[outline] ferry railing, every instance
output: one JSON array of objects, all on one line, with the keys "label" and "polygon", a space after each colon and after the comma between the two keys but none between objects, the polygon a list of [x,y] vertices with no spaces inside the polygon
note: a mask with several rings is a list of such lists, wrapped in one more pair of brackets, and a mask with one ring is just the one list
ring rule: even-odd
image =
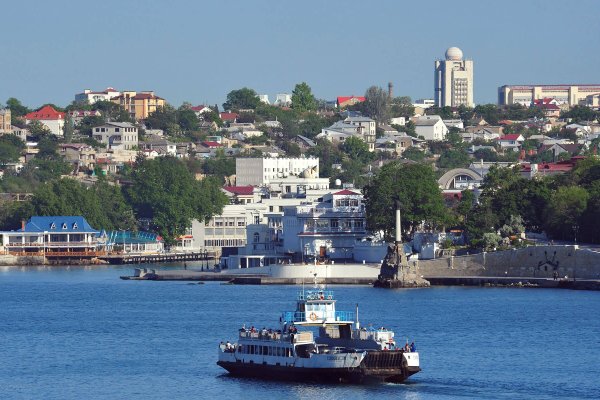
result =
[{"label": "ferry railing", "polygon": [[334,292],[331,290],[308,290],[304,291],[299,291],[297,296],[297,300],[330,300],[334,299]]},{"label": "ferry railing", "polygon": [[324,312],[320,311],[306,312],[291,311],[287,312],[283,312],[282,317],[282,321],[289,324],[300,322],[304,322],[323,321],[325,315],[325,320],[329,322],[340,321],[338,322],[355,321],[355,312],[351,311],[346,311]]},{"label": "ferry railing", "polygon": [[313,333],[309,331],[304,332],[292,333],[270,332],[254,331],[256,332],[248,331],[239,331],[239,339],[262,341],[287,341],[295,343],[300,342],[313,341]]}]

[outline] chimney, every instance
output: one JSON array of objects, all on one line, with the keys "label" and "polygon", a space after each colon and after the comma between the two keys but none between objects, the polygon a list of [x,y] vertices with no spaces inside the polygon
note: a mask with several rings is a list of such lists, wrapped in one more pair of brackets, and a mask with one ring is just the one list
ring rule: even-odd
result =
[{"label": "chimney", "polygon": [[393,97],[393,84],[392,82],[388,82],[388,95],[389,99],[392,99]]}]

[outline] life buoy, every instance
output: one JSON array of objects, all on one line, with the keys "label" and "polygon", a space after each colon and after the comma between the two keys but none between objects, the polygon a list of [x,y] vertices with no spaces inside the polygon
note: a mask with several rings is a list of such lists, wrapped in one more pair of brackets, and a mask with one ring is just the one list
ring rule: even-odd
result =
[{"label": "life buoy", "polygon": [[312,312],[309,317],[312,321],[313,321],[317,320],[318,316],[313,312]]},{"label": "life buoy", "polygon": [[324,299],[324,295],[321,294],[320,297],[321,301],[322,300]]}]

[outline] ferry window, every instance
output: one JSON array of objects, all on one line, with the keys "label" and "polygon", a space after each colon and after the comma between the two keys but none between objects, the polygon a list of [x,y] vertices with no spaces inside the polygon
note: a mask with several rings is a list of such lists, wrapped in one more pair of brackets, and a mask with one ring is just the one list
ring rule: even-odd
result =
[{"label": "ferry window", "polygon": [[268,349],[268,355],[271,356],[273,355],[273,348],[269,346]]}]

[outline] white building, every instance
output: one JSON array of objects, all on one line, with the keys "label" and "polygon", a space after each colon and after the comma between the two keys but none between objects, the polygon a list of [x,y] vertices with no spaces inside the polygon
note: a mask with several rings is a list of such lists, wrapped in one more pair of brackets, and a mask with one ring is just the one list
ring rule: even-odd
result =
[{"label": "white building", "polygon": [[47,128],[54,135],[59,136],[63,136],[64,132],[65,113],[55,110],[51,105],[46,105],[40,109],[27,114],[24,117],[27,124],[31,123],[33,121],[38,121]]},{"label": "white building", "polygon": [[89,89],[85,89],[83,93],[75,94],[75,102],[82,103],[92,104],[98,101],[110,101],[112,97],[117,97],[121,95],[121,92],[110,87],[100,92],[92,91]]},{"label": "white building", "polygon": [[257,186],[270,183],[271,181],[291,176],[306,178],[319,178],[319,158],[236,158],[236,182],[237,186],[255,185]]},{"label": "white building", "polygon": [[435,105],[439,107],[446,107],[444,106],[456,107],[463,105],[470,107],[474,107],[473,92],[473,60],[463,60],[463,53],[458,47],[449,47],[445,54],[445,60],[435,60]]},{"label": "white building", "polygon": [[436,115],[426,115],[417,118],[415,122],[415,131],[417,136],[420,137],[422,136],[425,140],[438,141],[444,141],[449,130],[448,129],[443,121],[440,116]]},{"label": "white building", "polygon": [[131,123],[117,122],[108,122],[104,124],[93,128],[92,137],[99,142],[107,145],[107,148],[112,149],[118,148],[126,150],[130,150],[138,146],[138,128]]},{"label": "white building", "polygon": [[283,107],[288,107],[290,106],[292,102],[292,98],[291,94],[283,93],[276,95],[276,98],[273,104],[273,105]]},{"label": "white building", "polygon": [[[270,103],[269,96],[266,94],[260,94],[262,95],[258,95],[259,100],[264,103],[268,105],[270,105]],[[291,98],[290,99],[291,101]]]},{"label": "white building", "polygon": [[369,146],[369,151],[374,151],[375,147],[376,131],[376,121],[367,117],[348,117],[343,120],[335,122],[334,124],[327,128],[323,128],[320,134],[316,136],[317,139],[324,138],[334,143],[338,142],[342,142],[351,136],[357,136],[364,140]]}]

